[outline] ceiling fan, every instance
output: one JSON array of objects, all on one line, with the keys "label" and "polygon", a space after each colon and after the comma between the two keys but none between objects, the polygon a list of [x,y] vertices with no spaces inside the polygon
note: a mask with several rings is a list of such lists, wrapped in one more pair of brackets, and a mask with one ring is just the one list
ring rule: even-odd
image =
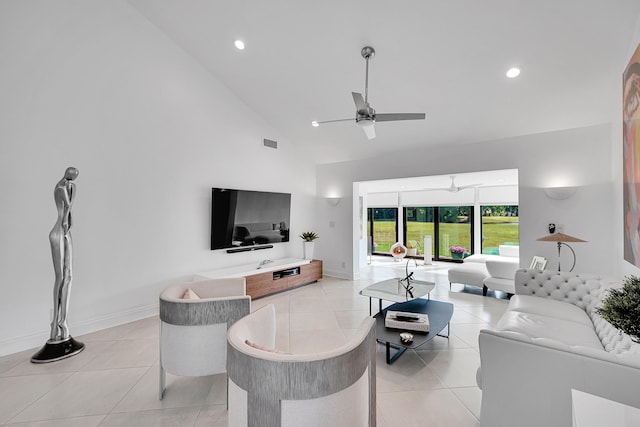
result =
[{"label": "ceiling fan", "polygon": [[[352,96],[356,107],[356,115],[355,120],[358,125],[362,127],[368,139],[373,139],[375,136],[374,122],[406,120],[421,120],[425,119],[425,113],[391,113],[377,114],[368,101],[368,88],[369,60],[375,56],[375,49],[370,46],[364,46],[361,51],[361,56],[366,60],[365,91],[364,99],[361,93],[352,92]],[[316,120],[311,124],[316,127],[322,124],[327,123],[353,120],[353,118],[342,119],[317,122]]]},{"label": "ceiling fan", "polygon": [[451,184],[449,187],[437,188],[425,188],[425,190],[439,190],[448,191],[454,193],[456,193],[462,190],[470,188],[474,188],[479,186],[483,184],[481,183],[462,186],[456,186],[455,183],[455,175],[451,175],[453,176],[450,176],[451,180]]}]

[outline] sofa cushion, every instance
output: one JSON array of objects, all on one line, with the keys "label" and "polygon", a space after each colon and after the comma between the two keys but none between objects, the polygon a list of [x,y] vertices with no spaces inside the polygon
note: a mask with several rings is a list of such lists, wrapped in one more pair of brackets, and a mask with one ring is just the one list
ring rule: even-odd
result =
[{"label": "sofa cushion", "polygon": [[519,262],[519,246],[503,245],[499,245],[499,255],[491,254],[473,254],[463,259],[465,263],[484,263],[489,260],[504,261],[512,261]]},{"label": "sofa cushion", "polygon": [[498,255],[478,254],[474,254],[464,258],[464,263],[485,263],[487,259],[498,259]]},{"label": "sofa cushion", "polygon": [[515,294],[515,287],[513,279],[506,279],[495,277],[488,277],[484,279],[483,283],[488,289],[501,291],[510,294]]},{"label": "sofa cushion", "polygon": [[515,295],[510,299],[508,310],[545,316],[579,323],[593,328],[592,322],[587,313],[582,309],[572,304],[550,299],[523,295]]},{"label": "sofa cushion", "polygon": [[514,277],[515,279],[515,273],[519,267],[519,259],[515,258],[506,258],[502,260],[487,260],[485,264],[489,275],[496,278],[505,279],[509,279],[512,283],[515,290]]},{"label": "sofa cushion", "polygon": [[519,246],[513,245],[499,245],[499,255],[503,257],[510,257],[519,258]]},{"label": "sofa cushion", "polygon": [[567,302],[586,310],[587,308],[599,294],[602,286],[608,281],[600,276],[585,274],[579,274],[568,272],[558,272],[550,270],[529,270],[521,269],[516,272],[515,280],[516,284],[516,293],[520,295],[532,295],[555,300]]},{"label": "sofa cushion", "polygon": [[506,331],[522,333],[532,338],[543,338],[558,341],[570,346],[580,346],[603,350],[603,347],[599,339],[592,326],[573,321],[564,320],[546,316],[516,311],[507,311],[502,317],[498,323],[496,329],[500,331]]}]

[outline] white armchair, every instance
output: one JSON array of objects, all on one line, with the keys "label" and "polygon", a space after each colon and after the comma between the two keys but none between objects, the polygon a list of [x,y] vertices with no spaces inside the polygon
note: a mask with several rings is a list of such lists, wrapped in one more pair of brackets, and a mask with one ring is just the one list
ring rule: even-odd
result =
[{"label": "white armchair", "polygon": [[[204,376],[226,372],[227,351],[226,336],[228,328],[239,319],[250,313],[250,296],[246,296],[246,286],[244,277],[230,279],[214,279],[182,283],[170,286],[160,294],[160,338],[159,399],[163,398],[166,380],[166,372],[181,376]],[[200,298],[194,299],[183,299],[188,288]]]},{"label": "white armchair", "polygon": [[376,426],[376,371],[375,321],[369,317],[365,318],[360,327],[347,343],[333,350],[316,354],[290,354],[275,352],[276,321],[274,305],[267,305],[235,323],[228,331],[228,354],[227,367],[229,387],[228,414],[230,427],[312,426]]},{"label": "white armchair", "polygon": [[494,260],[490,259],[486,260],[485,265],[489,276],[484,279],[483,282],[485,288],[502,291],[512,295],[515,294],[515,274],[519,267],[519,258],[508,259],[506,256],[504,260]]}]

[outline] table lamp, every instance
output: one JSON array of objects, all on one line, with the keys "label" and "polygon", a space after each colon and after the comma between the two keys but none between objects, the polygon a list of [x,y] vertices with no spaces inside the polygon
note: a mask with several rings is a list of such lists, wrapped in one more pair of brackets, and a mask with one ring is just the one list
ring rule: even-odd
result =
[{"label": "table lamp", "polygon": [[572,271],[575,266],[576,260],[576,256],[574,250],[565,242],[586,242],[586,241],[560,232],[552,234],[537,239],[537,241],[542,241],[557,242],[558,252],[558,271],[562,270],[560,264],[561,246],[563,245],[567,246],[571,251],[573,255],[573,265],[569,271]]}]

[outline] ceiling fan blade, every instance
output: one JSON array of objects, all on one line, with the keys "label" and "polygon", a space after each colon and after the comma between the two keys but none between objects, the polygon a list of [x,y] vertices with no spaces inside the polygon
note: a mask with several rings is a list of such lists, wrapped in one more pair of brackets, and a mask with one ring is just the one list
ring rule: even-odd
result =
[{"label": "ceiling fan blade", "polygon": [[376,137],[375,130],[373,124],[372,124],[368,126],[362,126],[362,128],[364,131],[368,139],[373,139]]},{"label": "ceiling fan blade", "polygon": [[354,118],[350,118],[346,119],[341,119],[322,121],[317,121],[314,123],[321,124],[336,122],[351,121],[355,121],[355,119]]},{"label": "ceiling fan blade", "polygon": [[482,183],[477,183],[479,184],[474,184],[462,186],[456,187],[460,190],[466,189],[469,188],[474,188],[482,185]]},{"label": "ceiling fan blade", "polygon": [[440,188],[424,188],[420,191],[449,191],[452,189],[449,187],[444,187]]},{"label": "ceiling fan blade", "polygon": [[423,113],[382,113],[375,116],[376,121],[389,121],[410,120],[424,120],[427,114]]},{"label": "ceiling fan blade", "polygon": [[352,91],[352,96],[357,109],[357,111],[366,110],[366,104],[363,97],[361,93],[353,92]]}]

